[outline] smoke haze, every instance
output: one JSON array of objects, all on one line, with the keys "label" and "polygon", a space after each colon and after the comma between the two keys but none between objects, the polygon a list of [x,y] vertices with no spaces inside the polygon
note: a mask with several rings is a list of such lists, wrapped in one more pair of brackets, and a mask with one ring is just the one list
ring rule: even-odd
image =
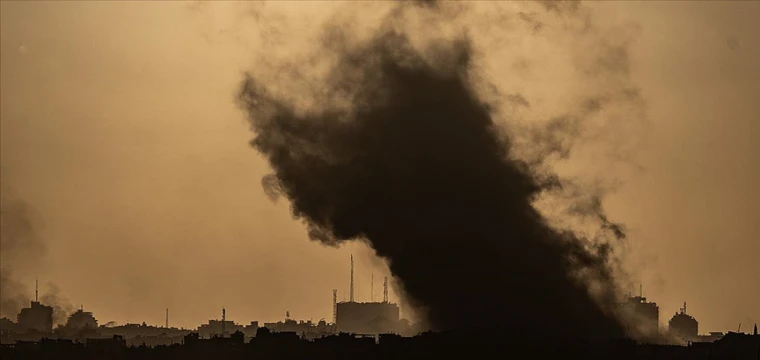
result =
[{"label": "smoke haze", "polygon": [[[338,250],[308,239],[301,221],[293,221],[287,198],[271,203],[258,182],[272,170],[264,156],[247,146],[251,136],[243,112],[232,103],[244,69],[274,94],[297,97],[299,110],[311,96],[305,89],[323,89],[325,73],[340,52],[326,52],[320,39],[326,23],[349,44],[366,44],[394,6],[394,2],[338,1],[206,2],[189,12],[187,1],[78,2],[0,1],[0,153],[3,185],[10,184],[31,211],[35,233],[46,241],[47,253],[40,266],[14,267],[13,277],[25,286],[24,301],[34,297],[34,279],[39,276],[41,296],[51,280],[76,304],[92,312],[100,322],[164,324],[165,308],[170,308],[170,325],[192,328],[219,316],[222,305],[236,323],[279,321],[289,310],[293,319],[332,318],[332,289],[338,289],[338,299],[347,299],[350,254],[354,254],[357,299],[370,299],[370,273],[375,273],[375,299],[379,298],[382,276],[390,276],[386,265],[375,266],[373,251],[360,241],[343,242]],[[624,223],[627,240],[612,247],[616,254],[625,250],[624,264],[633,282],[622,287],[658,302],[662,327],[686,301],[702,332],[736,330],[738,323],[760,322],[760,274],[757,270],[760,155],[760,101],[760,2],[650,2],[596,1],[549,11],[541,4],[522,1],[444,2],[427,11],[409,10],[396,23],[419,50],[435,38],[445,43],[468,32],[470,51],[469,81],[481,100],[492,106],[491,118],[510,141],[510,154],[532,165],[531,174],[555,174],[563,187],[543,192],[534,204],[556,229],[566,229],[592,240],[601,228],[598,217],[578,215],[573,206],[601,206],[610,221]],[[313,86],[299,86],[304,80],[284,66],[290,64]],[[390,300],[398,301],[398,288],[390,287]],[[646,109],[634,91],[639,83]],[[644,108],[652,131],[643,128]],[[413,316],[402,301],[402,317]],[[416,26],[427,31],[406,31]]]},{"label": "smoke haze", "polygon": [[[23,307],[28,307],[34,293],[33,289],[20,282],[16,275],[16,271],[32,273],[42,264],[42,260],[47,253],[48,246],[35,228],[39,225],[39,221],[27,204],[18,195],[5,179],[0,179],[2,186],[0,193],[0,317],[5,317],[15,320],[16,316]],[[73,307],[55,284],[48,282],[46,286],[41,286],[39,299],[41,303],[54,307],[54,324],[60,324],[65,323],[68,314],[73,311]]]},{"label": "smoke haze", "polygon": [[[373,9],[359,11],[349,5],[317,27],[321,36],[305,54],[280,57],[262,48],[261,59],[243,82],[239,97],[256,135],[251,144],[268,159],[275,173],[261,181],[271,199],[284,194],[290,201],[294,218],[305,221],[310,238],[332,247],[351,240],[366,241],[387,263],[407,300],[436,329],[491,326],[495,323],[568,335],[611,336],[622,334],[622,327],[611,313],[619,292],[615,275],[621,276],[612,247],[625,238],[624,228],[607,220],[600,201],[616,182],[599,169],[586,167],[584,177],[562,171],[562,161],[571,157],[611,166],[620,163],[636,145],[613,136],[641,125],[642,102],[627,78],[626,43],[611,43],[603,38],[578,3],[530,5],[527,10],[502,7],[479,9],[460,3],[372,5]],[[564,56],[568,62],[559,70],[547,67],[511,41],[534,33],[535,46]],[[532,80],[549,80],[532,74],[557,71],[567,82],[555,78],[560,96],[538,92]],[[489,64],[494,54],[514,50],[512,66]],[[594,157],[593,140],[602,140],[607,158]],[[576,48],[561,48],[562,36],[572,39]]]},{"label": "smoke haze", "polygon": [[14,269],[19,267],[24,268],[46,252],[46,247],[43,241],[37,234],[32,223],[31,215],[26,203],[19,199],[16,193],[4,179],[0,179],[1,188],[0,193],[0,316],[14,319],[21,308],[28,305],[32,292],[15,277]]}]

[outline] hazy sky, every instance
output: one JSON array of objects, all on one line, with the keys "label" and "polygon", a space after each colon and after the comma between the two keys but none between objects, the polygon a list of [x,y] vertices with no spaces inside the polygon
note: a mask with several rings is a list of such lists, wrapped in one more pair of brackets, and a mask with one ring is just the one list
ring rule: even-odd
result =
[{"label": "hazy sky", "polygon": [[[283,319],[286,310],[296,319],[331,319],[331,289],[338,288],[340,299],[348,289],[348,254],[356,255],[359,300],[370,299],[370,274],[375,272],[375,299],[382,297],[382,277],[387,270],[360,244],[333,249],[309,241],[300,222],[292,220],[286,202],[271,203],[262,191],[259,178],[269,172],[265,161],[247,145],[251,136],[241,111],[232,103],[242,74],[257,49],[245,32],[225,35],[240,17],[189,10],[186,2],[4,2],[0,3],[1,156],[2,178],[34,209],[40,235],[50,244],[42,263],[19,267],[15,274],[33,289],[34,277],[57,284],[72,303],[94,312],[99,321],[164,323],[164,309],[170,307],[172,325],[193,327],[219,315],[221,307],[227,307],[228,318],[242,323]],[[738,324],[760,322],[760,191],[753,185],[760,184],[760,57],[760,2],[597,2],[591,4],[607,22],[634,21],[641,27],[632,53],[634,80],[642,87],[652,128],[638,159],[644,171],[631,178],[605,204],[611,216],[631,228],[631,241],[650,255],[646,263],[638,263],[645,295],[660,305],[663,324],[687,300],[689,312],[700,321],[700,331],[736,329]]]}]

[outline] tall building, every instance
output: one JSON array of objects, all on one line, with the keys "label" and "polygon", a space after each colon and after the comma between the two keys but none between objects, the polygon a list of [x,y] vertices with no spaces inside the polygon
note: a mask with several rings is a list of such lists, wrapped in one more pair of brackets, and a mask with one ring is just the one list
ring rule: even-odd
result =
[{"label": "tall building", "polygon": [[37,301],[32,301],[30,308],[23,308],[17,317],[18,326],[21,331],[35,330],[43,332],[52,332],[53,324],[53,308],[49,306],[46,306]]},{"label": "tall building", "polygon": [[659,306],[654,302],[648,302],[646,297],[641,296],[629,296],[628,301],[622,305],[632,320],[632,326],[640,333],[645,336],[656,336],[659,332]]},{"label": "tall building", "polygon": [[349,301],[336,303],[336,290],[333,291],[333,306],[335,326],[335,330],[342,333],[371,334],[396,333],[400,318],[400,311],[398,305],[388,301],[388,281],[387,276],[384,280],[383,289],[383,302],[358,302],[354,301],[354,264],[353,257],[351,254],[350,261],[350,288]]},{"label": "tall building", "polygon": [[671,319],[669,322],[669,333],[678,337],[685,341],[694,341],[698,339],[698,321],[693,317],[686,313],[686,303],[684,303],[684,307],[679,310]]}]

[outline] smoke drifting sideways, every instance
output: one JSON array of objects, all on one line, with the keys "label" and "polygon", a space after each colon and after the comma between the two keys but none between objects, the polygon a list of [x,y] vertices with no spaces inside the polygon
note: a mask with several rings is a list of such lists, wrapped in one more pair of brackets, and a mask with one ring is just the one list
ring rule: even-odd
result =
[{"label": "smoke drifting sideways", "polygon": [[[272,200],[283,194],[290,201],[294,217],[305,221],[310,239],[335,247],[346,241],[366,241],[387,263],[407,302],[423,313],[432,330],[502,326],[568,336],[597,337],[621,336],[624,327],[610,311],[619,293],[614,274],[611,243],[626,237],[622,227],[608,221],[595,194],[585,198],[593,200],[569,205],[570,211],[597,219],[599,237],[590,238],[582,234],[552,226],[533,204],[545,194],[554,192],[566,185],[542,163],[540,156],[554,155],[555,151],[532,151],[532,162],[515,157],[513,137],[495,119],[504,120],[505,102],[484,100],[482,89],[490,84],[476,73],[481,54],[473,48],[473,37],[434,35],[422,43],[404,25],[405,14],[413,12],[421,16],[454,16],[439,4],[417,7],[402,3],[397,6],[366,39],[351,39],[350,33],[329,25],[312,59],[330,59],[327,67],[317,62],[305,62],[299,67],[284,63],[275,69],[286,76],[266,77],[266,72],[248,73],[237,97],[256,135],[250,144],[268,159],[274,173],[261,181]],[[288,83],[288,79],[309,77],[302,74],[321,72],[319,83],[308,81]],[[502,97],[524,103],[525,99],[518,94]],[[544,145],[553,139],[548,133],[540,137]]]},{"label": "smoke drifting sideways", "polygon": [[[0,193],[0,316],[15,320],[16,316],[23,307],[28,307],[34,293],[33,289],[20,281],[18,275],[38,270],[48,249],[45,239],[39,235],[37,229],[38,223],[27,203],[23,201],[8,183],[4,177],[0,182],[2,189]],[[73,305],[62,295],[60,289],[53,283],[44,281],[41,287],[39,300],[44,304],[53,307],[54,324],[64,323],[69,313],[73,311]]]}]

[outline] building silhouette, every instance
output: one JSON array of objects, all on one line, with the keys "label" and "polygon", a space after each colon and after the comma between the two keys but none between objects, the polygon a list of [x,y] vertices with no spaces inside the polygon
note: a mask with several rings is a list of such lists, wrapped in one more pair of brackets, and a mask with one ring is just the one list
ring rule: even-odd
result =
[{"label": "building silhouette", "polygon": [[[286,320],[276,322],[264,323],[264,328],[265,328],[274,333],[294,333],[305,339],[313,339],[334,334],[335,332],[335,324],[329,324],[323,319],[315,323],[310,320],[302,320],[296,321],[286,316]],[[252,329],[255,334],[257,329]],[[250,333],[246,330],[246,334]]]},{"label": "building silhouette", "polygon": [[698,340],[698,321],[693,317],[686,313],[686,302],[684,305],[669,321],[669,333],[687,342]]},{"label": "building silhouette", "polygon": [[337,304],[336,319],[336,327],[338,332],[362,334],[371,334],[394,333],[399,322],[399,308],[397,304],[382,302],[342,302]]},{"label": "building silhouette", "polygon": [[384,280],[383,289],[383,298],[382,302],[358,302],[354,300],[354,265],[353,256],[350,257],[350,278],[349,301],[341,302],[338,303],[336,299],[336,290],[333,291],[333,305],[335,328],[338,333],[369,334],[396,333],[400,318],[400,311],[398,305],[388,301],[388,281],[387,276]]},{"label": "building silhouette", "polygon": [[199,327],[198,330],[199,335],[205,338],[210,338],[216,336],[220,336],[225,337],[237,331],[243,331],[244,327],[229,320],[209,320],[207,324],[204,324]]},{"label": "building silhouette", "polygon": [[637,331],[648,337],[652,337],[659,334],[659,306],[654,302],[648,302],[640,290],[640,296],[629,296],[627,300],[623,305],[624,310],[635,320],[633,325]]},{"label": "building silhouette", "polygon": [[23,332],[24,331],[34,330],[47,333],[52,332],[53,326],[53,308],[49,306],[43,305],[37,301],[32,301],[30,308],[23,308],[20,312],[17,317],[18,328]]},{"label": "building silhouette", "polygon": [[276,333],[262,327],[250,341],[245,341],[243,332],[234,332],[228,337],[201,338],[198,333],[190,333],[184,336],[181,344],[151,346],[139,345],[130,346],[121,336],[90,338],[83,342],[60,339],[44,339],[37,341],[21,341],[11,345],[0,345],[0,358],[5,359],[176,359],[366,359],[396,359],[444,358],[458,355],[470,358],[488,358],[495,357],[543,359],[573,359],[686,360],[757,359],[760,354],[760,336],[730,332],[714,343],[701,343],[683,346],[640,344],[630,340],[591,341],[549,336],[523,329],[463,329],[444,332],[428,332],[409,337],[394,335],[381,335],[376,338],[343,333],[311,340],[303,339],[293,332]]},{"label": "building silhouette", "polygon": [[719,340],[726,335],[722,332],[709,332],[708,334],[702,335],[698,335],[696,340],[694,341],[697,342],[705,342],[710,343]]},{"label": "building silhouette", "polygon": [[91,312],[86,312],[81,308],[70,315],[65,326],[66,328],[71,330],[92,329],[98,329],[98,323],[96,319]]}]

